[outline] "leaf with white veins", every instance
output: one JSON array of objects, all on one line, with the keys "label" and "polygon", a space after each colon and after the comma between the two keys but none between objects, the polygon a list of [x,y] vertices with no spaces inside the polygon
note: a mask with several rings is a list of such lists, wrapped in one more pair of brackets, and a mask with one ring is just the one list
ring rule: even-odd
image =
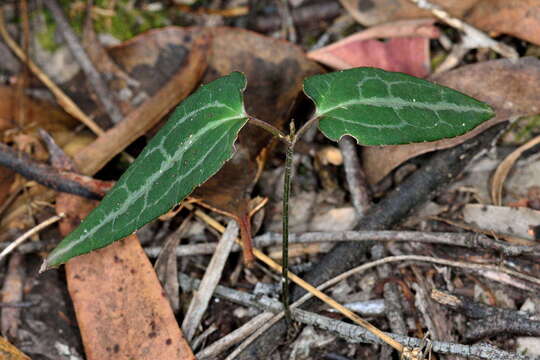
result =
[{"label": "leaf with white veins", "polygon": [[316,103],[316,114],[319,118],[319,128],[329,138],[336,141],[345,135],[352,135],[361,145],[392,145],[431,141],[462,135],[495,115],[488,105],[452,89],[401,73],[390,72],[374,68],[356,68],[337,72],[312,76],[304,81],[304,92]]},{"label": "leaf with white veins", "polygon": [[195,187],[203,183],[220,169],[224,163],[232,157],[234,143],[239,131],[248,119],[244,109],[243,94],[247,81],[242,73],[235,72],[201,87],[177,107],[167,122],[148,144],[136,160],[121,177],[114,188],[107,194],[96,209],[50,253],[41,269],[59,265],[74,257],[108,245],[132,233],[147,223],[167,212],[192,192]]}]

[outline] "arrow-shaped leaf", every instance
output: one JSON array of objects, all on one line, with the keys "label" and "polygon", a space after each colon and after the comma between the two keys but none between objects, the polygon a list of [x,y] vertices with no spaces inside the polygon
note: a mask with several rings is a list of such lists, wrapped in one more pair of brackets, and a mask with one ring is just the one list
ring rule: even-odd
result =
[{"label": "arrow-shaped leaf", "polygon": [[392,145],[430,141],[462,135],[494,115],[493,110],[487,105],[457,91],[417,78],[405,74],[386,71],[374,68],[357,68],[310,77],[304,81],[304,92],[316,103],[316,114],[319,118],[319,128],[329,138],[338,141],[343,135],[350,135],[356,138],[359,143],[365,145]]},{"label": "arrow-shaped leaf", "polygon": [[195,187],[203,183],[220,169],[224,163],[232,157],[234,143],[239,131],[248,120],[244,109],[243,94],[246,84],[246,80],[243,74],[236,72],[203,86],[176,108],[168,121],[149,143],[137,159],[121,177],[114,188],[107,194],[96,209],[50,253],[42,268],[55,266],[65,262],[71,258],[105,246],[132,233],[147,223],[168,211],[190,194]]}]

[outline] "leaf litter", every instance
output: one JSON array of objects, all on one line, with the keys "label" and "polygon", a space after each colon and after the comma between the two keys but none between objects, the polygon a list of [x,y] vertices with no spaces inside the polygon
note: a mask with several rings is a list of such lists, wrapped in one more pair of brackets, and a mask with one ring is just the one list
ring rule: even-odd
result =
[{"label": "leaf litter", "polygon": [[[527,88],[535,90],[534,89],[534,80],[529,83],[525,82],[522,89],[519,86],[520,82],[517,80],[511,80],[511,74],[523,74],[521,79],[527,79],[527,75],[534,74],[534,65],[532,61],[530,62],[519,62],[519,66],[513,67],[507,65],[497,68],[496,66],[490,70],[490,67],[477,70],[477,78],[470,79],[472,83],[479,83],[476,86],[470,85],[470,88],[474,91],[470,94],[476,97],[482,99],[483,94],[490,90],[495,92],[495,88],[500,89],[500,93],[491,96],[500,98],[493,102],[489,101],[492,105],[499,104],[504,104],[504,106],[497,107],[497,111],[500,116],[501,112],[503,118],[516,117],[525,114],[537,112],[537,108],[535,111],[534,99],[533,95],[535,92],[531,90],[530,93]],[[97,156],[103,156],[98,152],[102,151],[105,152],[108,159],[104,160],[101,160],[101,165],[93,165],[93,168],[88,170],[88,173],[93,173],[113,156],[109,154],[117,154],[119,150],[114,150],[110,148],[95,146],[95,153],[89,153],[85,157],[81,155],[79,158],[80,163],[85,166],[90,162],[94,162]],[[230,42],[224,41],[220,49],[216,53],[218,58],[220,54],[225,54],[228,46],[232,48],[231,44],[237,44],[234,42],[243,36],[238,29],[228,29],[226,30],[217,30],[214,32],[218,33],[221,31],[224,33],[229,32],[229,37],[224,37]],[[471,279],[460,275],[456,273],[453,279],[449,279],[445,280],[447,285],[456,287],[462,291],[468,291],[470,283],[469,282],[477,279]],[[141,46],[140,48],[141,52],[133,56],[119,55],[115,61],[120,62],[124,61],[128,62],[139,58],[148,60],[152,64],[156,65],[155,58],[151,61],[151,55],[148,57],[144,52],[147,47]],[[364,346],[341,344],[346,346],[344,347],[348,349],[349,356],[353,356],[361,354],[365,355],[364,351],[366,351],[373,356],[379,356],[374,350],[370,350]],[[452,84],[448,84],[448,86],[459,89],[459,85],[467,78],[471,77],[471,73],[464,72],[455,74],[453,79],[454,83]],[[223,322],[225,318],[221,317],[221,323],[219,323],[221,329],[214,333],[210,338],[211,339],[222,336],[227,332],[227,326],[230,330],[234,330],[228,325]],[[399,275],[408,281],[414,281],[414,276],[422,276],[422,274],[417,273],[412,273],[405,268],[405,270],[401,270],[401,274]],[[446,206],[446,209],[452,209],[452,206],[459,206],[449,201],[453,199],[442,196],[435,201]],[[277,158],[272,155],[267,155],[266,162],[267,166],[273,167],[280,166],[279,158]],[[257,35],[252,36],[261,38],[254,43],[259,41],[263,42],[267,41],[267,43],[273,45],[268,45],[266,50],[271,51],[273,46],[278,46],[279,41],[275,41],[270,39],[264,39]],[[179,38],[171,34],[176,34],[177,29],[171,30],[170,28],[166,30],[162,30],[165,34],[168,30],[170,35],[167,41],[169,44],[173,44]],[[255,270],[250,277],[256,281],[260,279],[268,281],[271,280],[266,276],[262,274],[257,270]],[[208,310],[208,315],[205,316],[207,322],[203,322],[203,327],[216,318],[213,314],[213,303]],[[437,272],[429,281],[433,281],[439,285],[444,284],[442,280],[442,272]],[[394,156],[392,155],[379,155],[378,162],[382,164],[393,160]],[[299,188],[306,186],[312,186],[312,183],[302,183],[302,171],[306,171],[306,168],[299,167],[299,177],[300,183],[298,184]],[[490,83],[489,81],[495,76],[497,72],[504,74],[508,74],[506,78],[500,79],[498,83]],[[212,237],[207,231],[203,233],[200,232],[196,233],[195,238],[207,240]],[[338,350],[330,344],[331,345],[326,345],[317,351],[326,351],[332,353]],[[457,192],[457,198],[454,198],[457,204],[461,204],[469,199],[460,197],[464,193]],[[321,226],[328,223],[328,227],[332,228],[333,220],[319,220],[315,222]],[[442,227],[444,230],[444,226],[424,221],[421,226],[428,226],[428,228],[435,227],[433,228]],[[195,263],[203,267],[205,266],[206,262],[205,260],[190,260],[192,265]],[[244,288],[246,285],[246,281],[244,277],[249,277],[244,273],[239,276],[240,282]],[[421,151],[413,155],[403,156],[403,158],[398,164],[406,160],[421,153]],[[316,142],[309,146],[317,147],[322,141],[324,145],[324,141],[320,139],[316,139]],[[405,247],[399,249],[394,247],[392,251],[410,251],[406,245]],[[190,267],[189,263],[181,263],[179,267],[185,269]],[[143,63],[143,67],[139,67],[141,70],[140,74],[144,77],[145,73],[148,74],[147,70],[143,69],[144,65]],[[128,65],[122,64],[121,65],[127,73],[130,73]],[[158,85],[154,85],[154,90],[160,89],[163,85],[163,81]],[[88,322],[98,324],[104,321],[93,319]],[[252,53],[257,53],[263,51],[260,49],[254,50],[247,46]],[[147,35],[148,34],[143,34],[140,38],[143,45]],[[253,187],[253,179],[249,177],[248,187]],[[134,105],[126,103],[128,106],[123,107],[128,111]],[[136,42],[135,39],[121,46],[127,46]],[[376,7],[380,7],[382,2],[373,1]],[[424,251],[425,249],[421,247],[416,247],[414,251]],[[461,7],[466,8],[471,4],[463,2]],[[260,172],[259,167],[263,166],[259,164],[256,164],[256,173]],[[114,280],[111,282],[115,285],[119,284],[121,280]],[[368,292],[362,295],[369,298],[373,295]],[[222,60],[226,63],[228,60],[228,56],[223,56]],[[339,173],[335,175],[339,183],[341,182]],[[312,192],[313,196],[317,193],[317,184],[315,188]],[[165,224],[172,224],[176,221],[174,218]],[[305,156],[305,159],[310,159],[309,150]],[[192,273],[197,273],[196,266],[195,268],[191,267]],[[270,205],[266,211],[270,213],[273,211]],[[308,258],[313,259],[312,256],[303,255],[304,259]],[[315,178],[320,181],[323,178],[318,179],[319,174],[315,173]],[[460,253],[459,256],[470,256],[466,253]],[[387,11],[390,16],[394,16],[393,11]],[[386,171],[385,175],[376,175],[380,178],[385,176],[389,171]],[[139,135],[147,131],[147,129],[143,130],[140,130]],[[145,78],[139,78],[136,80],[144,82]],[[499,340],[499,344],[504,344],[504,340],[495,339]],[[165,54],[164,50],[157,50],[161,54]],[[271,113],[275,109],[265,109]],[[108,143],[114,143],[114,140],[109,139]],[[126,140],[126,143],[130,143],[134,140]],[[149,34],[159,32],[158,30],[148,33]],[[456,10],[450,11],[455,15],[456,15]],[[174,48],[174,46],[168,46],[169,50]],[[228,182],[231,177],[227,177],[225,181]],[[257,186],[259,185],[255,185],[255,192],[258,191]],[[150,82],[152,78],[147,78],[146,81]],[[343,218],[340,214],[337,218],[341,219]],[[509,100],[506,100],[505,97],[511,97]],[[285,59],[291,55],[289,54],[285,56]],[[225,277],[223,281],[227,282],[228,281]],[[354,287],[354,282],[349,283]],[[254,73],[257,73],[255,65]],[[434,247],[435,251],[438,251],[437,247]],[[138,281],[137,277],[132,281]],[[108,289],[102,289],[103,293]],[[518,304],[521,299],[518,296]],[[170,52],[174,55],[179,53]],[[232,323],[237,320],[231,319]],[[110,83],[111,88],[115,86]],[[299,343],[296,348],[297,350],[300,345]],[[252,60],[245,60],[246,63]],[[133,315],[130,312],[128,317]],[[523,2],[519,4],[521,5],[527,2]],[[162,49],[158,45],[157,49]],[[246,59],[250,59],[249,54]],[[514,94],[516,98],[511,98]],[[180,216],[182,216],[183,212],[180,212]],[[145,285],[151,287],[155,285]],[[513,107],[518,106],[517,110]],[[265,177],[264,172],[261,176]],[[173,319],[170,321],[176,323]],[[444,83],[444,74],[442,74],[443,78]],[[196,80],[200,79],[195,76]],[[238,39],[234,37],[238,35]],[[425,65],[425,57],[423,60]],[[288,107],[285,111],[289,111]],[[363,152],[367,151],[363,148]],[[220,188],[224,188],[222,184]],[[240,264],[237,268],[241,268]],[[108,267],[108,264],[103,266]],[[461,67],[459,70],[465,68]],[[432,148],[428,151],[434,150]],[[490,287],[485,285],[484,285],[484,287]],[[316,355],[312,355],[316,357],[319,353]],[[398,155],[395,156],[399,159]],[[459,16],[458,12],[456,16]],[[496,29],[491,31],[497,31]],[[505,32],[502,29],[501,32]],[[482,66],[482,63],[478,64]],[[279,70],[275,71],[279,73]],[[266,144],[265,146],[262,148],[266,148]],[[384,158],[384,161],[380,160]],[[341,203],[345,205],[347,203]],[[517,295],[511,295],[515,297]],[[148,302],[152,304],[152,301]],[[297,60],[301,62],[302,60]],[[267,119],[262,116],[262,118]],[[368,150],[372,148],[367,148]],[[372,160],[376,162],[377,160]],[[506,31],[507,33],[511,32]],[[134,251],[137,252],[140,250]],[[377,159],[377,157],[373,158]],[[104,339],[104,343],[106,343]],[[393,165],[396,166],[400,165]]]}]

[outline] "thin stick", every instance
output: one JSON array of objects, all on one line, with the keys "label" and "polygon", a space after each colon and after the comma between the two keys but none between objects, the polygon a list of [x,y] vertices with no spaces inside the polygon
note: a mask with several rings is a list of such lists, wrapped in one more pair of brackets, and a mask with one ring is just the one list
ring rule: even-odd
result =
[{"label": "thin stick", "polygon": [[3,8],[0,6],[0,34],[6,43],[11,49],[29,68],[36,77],[52,92],[58,102],[64,109],[68,113],[83,123],[97,135],[101,135],[105,132],[75,104],[40,68],[31,60],[25,54],[7,32],[4,17]]},{"label": "thin stick", "polygon": [[[341,274],[319,286],[319,289],[325,289],[355,274],[363,272],[368,269],[383,264],[398,262],[411,261],[425,262],[454,267],[468,269],[477,271],[486,276],[490,274],[490,272],[497,272],[502,273],[531,282],[540,286],[540,279],[535,277],[496,265],[486,264],[468,263],[444,259],[418,255],[401,255],[397,256],[391,256],[378,260],[364,264]],[[517,283],[513,285],[521,288]]]},{"label": "thin stick", "polygon": [[64,215],[62,212],[61,214],[53,216],[34,227],[26,232],[14,241],[8,246],[0,253],[0,261],[26,240],[43,229],[54,223],[58,221],[64,217]]},{"label": "thin stick", "polygon": [[[76,174],[58,170],[51,166],[36,160],[24,152],[17,151],[6,145],[0,142],[0,165],[10,169],[20,174],[29,180],[33,180],[40,184],[53,189],[57,191],[70,193],[92,199],[99,199],[101,196],[90,188],[92,182],[91,178],[86,177]],[[75,179],[85,181],[85,185]]]},{"label": "thin stick", "polygon": [[495,172],[492,177],[491,190],[491,197],[493,204],[498,205],[502,205],[502,199],[503,185],[506,178],[510,172],[514,164],[523,153],[533,147],[540,143],[540,136],[537,136],[519,147],[515,150],[502,161],[498,166]]},{"label": "thin stick", "polygon": [[[310,243],[325,243],[350,241],[363,242],[370,241],[387,242],[391,241],[402,242],[411,242],[440,244],[474,249],[491,250],[499,252],[505,256],[516,256],[521,255],[540,256],[540,245],[532,246],[513,245],[499,240],[492,239],[485,235],[470,233],[448,233],[405,231],[378,231],[350,231],[328,232],[309,232],[298,234],[289,234],[289,243],[299,244]],[[178,246],[175,250],[178,257],[186,256],[211,254],[215,251],[216,243],[206,243],[204,244],[191,244]],[[282,242],[282,233],[266,233],[253,238],[253,245],[260,248],[271,246]],[[161,247],[146,247],[145,252],[151,257],[156,258],[161,250]],[[241,246],[236,243],[231,251],[241,251]]]},{"label": "thin stick", "polygon": [[95,93],[96,97],[101,104],[111,120],[115,124],[119,123],[124,118],[118,107],[114,102],[114,98],[102,78],[100,74],[90,60],[85,50],[81,45],[79,40],[69,24],[62,10],[56,0],[44,0],[45,5],[49,8],[60,31],[69,49],[74,57],[80,65]]},{"label": "thin stick", "polygon": [[[291,305],[293,318],[303,323],[316,326],[330,331],[352,342],[363,342],[380,344],[381,340],[360,327],[329,318],[310,312],[298,309],[292,309],[297,303]],[[469,346],[453,343],[433,341],[433,352],[451,355],[474,356],[484,359],[530,359],[524,356],[506,352],[486,344],[481,344]],[[278,301],[264,296],[253,295],[223,286],[218,286],[214,295],[243,306],[255,308],[266,312],[275,312],[282,307]],[[264,326],[255,332],[228,356],[227,360],[234,359],[242,350],[248,340],[257,337],[266,328],[274,323],[276,318],[280,319],[283,315],[283,310],[267,321]],[[179,272],[179,280],[184,291],[195,291],[200,281]],[[397,334],[385,333],[401,343],[407,344],[411,348],[420,346],[422,340]],[[212,353],[213,357],[220,355],[217,351]],[[221,351],[226,350],[222,347]]]},{"label": "thin stick", "polygon": [[182,329],[187,340],[190,341],[193,337],[211,298],[212,294],[220,279],[222,274],[223,268],[236,238],[238,234],[238,224],[233,220],[231,220],[219,242],[218,247],[211,260],[200,286],[200,291],[196,292],[191,301],[187,312],[182,323]]},{"label": "thin stick", "polygon": [[196,354],[196,358],[200,360],[205,359],[215,359],[220,354],[229,348],[247,337],[247,333],[250,335],[263,326],[275,315],[271,312],[263,312],[255,317],[239,328],[226,335],[200,351]]},{"label": "thin stick", "polygon": [[361,218],[371,204],[369,190],[364,172],[360,164],[360,160],[357,153],[357,149],[358,147],[355,140],[350,136],[344,136],[339,141],[339,147],[343,155],[346,178],[351,196],[351,201],[356,211],[358,218]]}]

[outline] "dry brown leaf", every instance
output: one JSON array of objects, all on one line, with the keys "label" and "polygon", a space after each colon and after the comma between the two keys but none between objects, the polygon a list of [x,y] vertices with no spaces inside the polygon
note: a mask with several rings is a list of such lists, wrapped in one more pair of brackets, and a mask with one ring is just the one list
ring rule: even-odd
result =
[{"label": "dry brown leaf", "polygon": [[16,128],[14,122],[17,105],[18,107],[23,100],[26,108],[25,113],[25,124],[17,124],[18,129],[23,129],[24,133],[28,135],[34,135],[40,127],[51,134],[59,144],[63,145],[70,141],[73,136],[73,129],[78,125],[77,121],[63,111],[57,105],[45,101],[39,100],[23,95],[25,99],[17,101],[15,88],[0,86],[0,133],[2,133],[2,142],[11,141],[13,136],[18,132],[8,130]]},{"label": "dry brown leaf", "polygon": [[[133,235],[102,249],[72,259],[66,265],[68,287],[74,306],[86,354],[87,360],[128,359],[148,360],[161,359],[195,359],[189,345],[184,338],[169,303],[153,269],[136,236]],[[65,236],[94,208],[96,202],[61,193],[57,198],[57,211],[66,213],[67,217],[60,225],[60,233]]]},{"label": "dry brown leaf", "polygon": [[[540,7],[537,0],[431,0],[432,4],[437,4],[453,16],[459,18],[472,25],[484,31],[498,34],[503,33],[511,35],[536,44],[540,46]],[[432,17],[431,12],[420,9],[409,0],[339,0],[356,20],[364,25],[369,26],[400,20]]]},{"label": "dry brown leaf", "polygon": [[[208,63],[208,70],[205,77],[205,83],[234,71],[241,71],[246,75],[248,82],[244,97],[246,109],[248,113],[279,128],[283,128],[291,110],[294,101],[301,90],[304,77],[323,71],[316,63],[308,59],[300,48],[290,43],[268,37],[249,31],[236,28],[215,28]],[[249,203],[251,190],[258,178],[273,137],[266,131],[247,123],[240,133],[234,157],[213,177],[203,185],[195,190],[192,196],[205,206],[235,219],[239,223],[244,244],[249,246],[248,240],[251,236],[250,223],[250,208]],[[243,255],[250,256],[250,252]]]},{"label": "dry brown leaf", "polygon": [[[428,19],[421,20],[408,20],[375,26],[348,37],[335,43],[308,53],[308,57],[336,69],[346,69],[354,67],[367,66],[376,67],[391,71],[404,72],[417,77],[425,77],[429,75],[430,71],[429,42],[428,38],[439,37],[439,29],[433,25],[434,20]],[[376,40],[380,38],[391,38],[385,42]]]},{"label": "dry brown leaf", "polygon": [[435,76],[431,80],[467,94],[487,103],[494,107],[497,116],[484,123],[465,135],[433,142],[393,146],[363,148],[362,156],[368,182],[376,183],[397,166],[412,157],[432,151],[443,149],[457,145],[475,136],[486,129],[500,122],[516,117],[536,114],[540,112],[540,60],[530,57],[526,57],[514,62],[505,59],[485,62],[467,66]]}]

